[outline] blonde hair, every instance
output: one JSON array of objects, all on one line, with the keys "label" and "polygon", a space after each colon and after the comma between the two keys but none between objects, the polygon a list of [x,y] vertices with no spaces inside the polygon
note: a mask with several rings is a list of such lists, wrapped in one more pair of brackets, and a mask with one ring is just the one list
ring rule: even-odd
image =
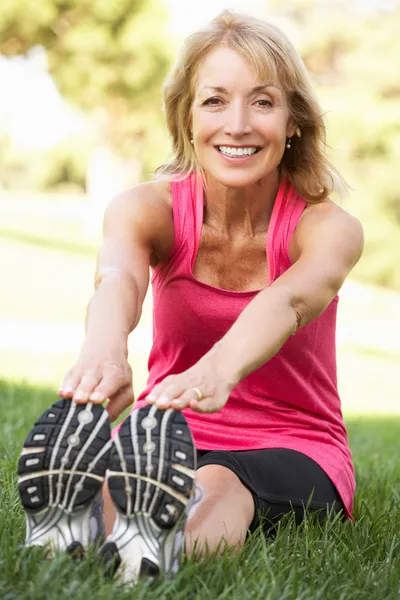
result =
[{"label": "blonde hair", "polygon": [[336,170],[330,163],[325,154],[325,139],[326,131],[322,112],[310,82],[304,63],[287,37],[274,25],[259,19],[225,10],[215,18],[204,28],[192,34],[186,39],[177,60],[164,85],[164,107],[167,127],[172,140],[173,160],[157,169],[156,175],[174,178],[183,178],[193,171],[201,172],[191,141],[191,112],[195,90],[197,70],[200,64],[210,52],[218,47],[225,46],[239,53],[249,64],[256,74],[262,78],[267,74],[283,88],[286,96],[290,115],[297,126],[297,133],[292,139],[292,146],[284,152],[279,168],[280,174],[291,182],[300,196],[310,203],[322,201],[336,188],[346,189],[346,185]]}]

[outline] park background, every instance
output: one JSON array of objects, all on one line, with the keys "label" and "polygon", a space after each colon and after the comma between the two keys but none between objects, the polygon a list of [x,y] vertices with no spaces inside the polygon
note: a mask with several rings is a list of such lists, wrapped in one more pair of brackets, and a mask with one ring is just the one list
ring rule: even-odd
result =
[{"label": "park background", "polygon": [[[0,256],[1,273],[0,314],[0,379],[48,385],[56,390],[65,371],[75,362],[83,338],[85,309],[93,290],[93,275],[104,207],[115,194],[140,181],[151,179],[154,169],[168,158],[169,142],[163,122],[161,86],[184,35],[229,5],[271,20],[283,29],[295,43],[309,69],[327,119],[328,153],[353,189],[340,203],[363,222],[366,240],[364,256],[341,292],[337,338],[339,382],[345,414],[400,414],[398,383],[400,360],[400,194],[397,176],[400,160],[400,3],[392,1],[298,0],[255,0],[244,3],[221,0],[197,3],[181,0],[3,0],[0,6]],[[144,387],[147,374],[147,358],[151,343],[151,290],[139,326],[129,339],[136,395]]]},{"label": "park background", "polygon": [[[0,598],[7,600],[110,600],[244,600],[400,600],[400,456],[399,449],[400,415],[399,391],[400,355],[400,195],[397,177],[400,154],[400,1],[391,0],[200,0],[1,0],[0,5],[0,436]],[[281,27],[295,43],[309,69],[327,119],[329,154],[352,188],[348,197],[338,201],[363,222],[366,240],[364,255],[340,293],[337,337],[339,385],[357,480],[353,522],[328,519],[322,526],[308,519],[297,529],[291,520],[281,522],[275,537],[267,539],[257,532],[236,557],[226,551],[219,560],[200,562],[187,561],[173,581],[141,582],[134,590],[124,590],[107,581],[92,549],[78,564],[63,556],[44,562],[42,552],[23,551],[24,518],[17,487],[17,463],[24,440],[35,419],[56,400],[56,391],[66,370],[76,361],[83,338],[86,305],[93,291],[93,277],[104,207],[122,189],[151,178],[154,169],[168,157],[169,141],[162,121],[161,86],[183,36],[229,6],[269,19]],[[136,395],[144,388],[151,338],[151,294],[149,290],[140,324],[131,336],[129,345]]]}]

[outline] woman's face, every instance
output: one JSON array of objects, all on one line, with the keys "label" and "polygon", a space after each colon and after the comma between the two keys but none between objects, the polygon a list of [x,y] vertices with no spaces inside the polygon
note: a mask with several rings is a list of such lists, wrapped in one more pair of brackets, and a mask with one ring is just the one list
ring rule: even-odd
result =
[{"label": "woman's face", "polygon": [[243,187],[253,184],[270,175],[274,177],[285,150],[286,138],[292,136],[295,130],[295,125],[290,118],[284,91],[271,81],[260,81],[248,64],[236,51],[226,47],[219,47],[210,53],[198,68],[195,94],[192,110],[192,132],[195,151],[200,165],[209,175],[227,187]]}]

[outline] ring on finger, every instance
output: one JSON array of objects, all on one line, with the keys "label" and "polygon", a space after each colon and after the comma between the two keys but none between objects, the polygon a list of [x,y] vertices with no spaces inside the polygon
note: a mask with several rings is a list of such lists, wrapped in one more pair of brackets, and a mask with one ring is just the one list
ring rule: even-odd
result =
[{"label": "ring on finger", "polygon": [[197,394],[198,398],[199,401],[203,399],[204,397],[204,395],[199,388],[195,387],[190,388]]}]

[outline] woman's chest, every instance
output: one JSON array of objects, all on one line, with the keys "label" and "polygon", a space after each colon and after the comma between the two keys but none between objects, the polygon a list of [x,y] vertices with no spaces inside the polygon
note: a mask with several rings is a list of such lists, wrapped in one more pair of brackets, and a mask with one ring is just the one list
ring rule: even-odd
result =
[{"label": "woman's chest", "polygon": [[228,240],[222,236],[210,233],[204,227],[193,269],[193,275],[200,281],[218,288],[235,291],[249,291],[261,289],[268,285],[268,270],[266,252],[266,234],[263,232],[245,240],[237,241]]}]

